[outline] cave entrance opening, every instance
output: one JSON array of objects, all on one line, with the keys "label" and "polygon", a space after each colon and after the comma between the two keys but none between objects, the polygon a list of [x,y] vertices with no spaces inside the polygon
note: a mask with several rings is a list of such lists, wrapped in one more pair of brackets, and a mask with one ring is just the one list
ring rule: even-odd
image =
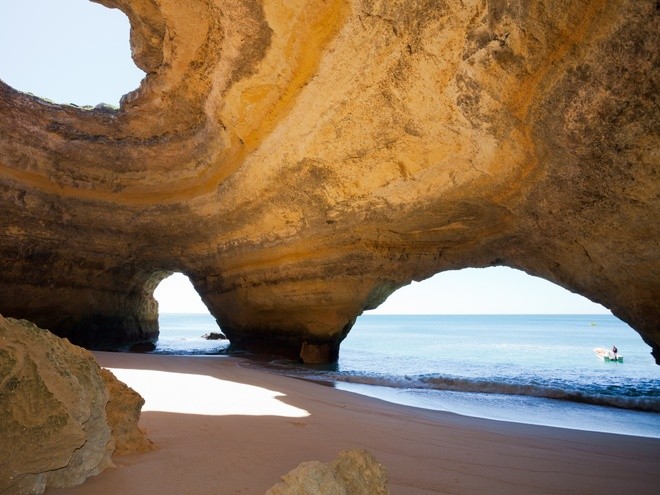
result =
[{"label": "cave entrance opening", "polygon": [[21,0],[20,2],[0,1],[0,51],[4,54],[0,58],[0,79],[17,90],[35,95],[60,104],[74,104],[80,106],[103,104],[117,106],[122,96],[138,87],[145,74],[133,63],[129,41],[129,24],[127,16],[117,9],[110,9],[87,0],[56,2],[49,0]]},{"label": "cave entrance opening", "polygon": [[366,314],[504,314],[611,314],[608,309],[578,294],[569,291],[547,280],[530,275],[520,270],[501,266],[484,268],[470,268],[441,272],[421,282],[414,282],[396,291],[378,308]]},{"label": "cave entrance opening", "polygon": [[159,353],[170,354],[224,354],[229,346],[229,342],[222,333],[216,321],[207,308],[187,276],[182,273],[177,272],[162,280],[154,291],[154,297],[159,303],[159,328],[160,332],[156,349]]},{"label": "cave entrance opening", "polygon": [[[500,420],[615,433],[657,437],[660,425],[657,385],[660,381],[660,367],[656,366],[649,347],[634,330],[611,314],[607,309],[545,280],[505,267],[444,272],[424,281],[401,288],[378,308],[361,316],[344,341],[332,377],[336,387],[412,406]],[[594,348],[614,345],[624,357],[623,363],[605,362],[594,353]]]}]

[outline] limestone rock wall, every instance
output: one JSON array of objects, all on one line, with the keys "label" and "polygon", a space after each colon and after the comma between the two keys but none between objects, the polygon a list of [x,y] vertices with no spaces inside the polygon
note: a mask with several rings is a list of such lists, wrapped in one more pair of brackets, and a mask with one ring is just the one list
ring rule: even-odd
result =
[{"label": "limestone rock wall", "polygon": [[103,5],[122,9],[129,16],[134,61],[148,73],[139,88],[124,97],[120,110],[53,105],[0,84],[0,312],[32,320],[89,347],[155,339],[157,324],[153,287],[171,270],[187,274],[226,334],[235,345],[322,361],[336,358],[340,342],[362,310],[376,306],[399,287],[448,269],[506,265],[541,276],[601,303],[636,329],[660,357],[658,157],[658,56],[660,17],[655,1],[647,0],[466,0],[337,0],[255,1],[102,0]]}]

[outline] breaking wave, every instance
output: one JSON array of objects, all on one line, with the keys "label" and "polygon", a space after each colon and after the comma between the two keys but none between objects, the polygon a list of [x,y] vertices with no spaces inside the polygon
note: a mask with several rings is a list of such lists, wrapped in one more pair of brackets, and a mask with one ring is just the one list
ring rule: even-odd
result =
[{"label": "breaking wave", "polygon": [[410,390],[431,390],[525,396],[568,401],[587,404],[650,412],[660,412],[660,392],[652,381],[638,383],[636,387],[594,386],[590,389],[581,389],[575,384],[568,382],[560,382],[553,384],[529,383],[495,380],[455,377],[432,374],[428,375],[402,376],[382,375],[371,373],[321,371],[312,373],[308,370],[296,369],[271,363],[271,368],[277,368],[285,374],[322,382],[339,382],[368,385]]}]

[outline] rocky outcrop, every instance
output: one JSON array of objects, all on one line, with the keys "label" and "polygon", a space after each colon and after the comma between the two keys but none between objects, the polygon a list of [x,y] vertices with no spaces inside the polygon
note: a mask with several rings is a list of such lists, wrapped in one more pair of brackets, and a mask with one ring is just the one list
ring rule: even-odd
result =
[{"label": "rocky outcrop", "polygon": [[47,486],[63,487],[74,486],[112,465],[110,457],[114,449],[114,443],[106,418],[105,410],[108,394],[97,363],[89,352],[27,322],[0,317],[0,459],[0,492],[14,494],[42,493]]},{"label": "rocky outcrop", "polygon": [[265,495],[389,495],[390,491],[387,486],[387,477],[384,467],[378,463],[371,453],[362,449],[353,449],[340,452],[336,459],[329,463],[322,463],[318,461],[305,462],[283,476],[281,482],[275,485],[267,491]]},{"label": "rocky outcrop", "polygon": [[62,487],[75,486],[112,465],[110,457],[113,453],[122,454],[148,450],[151,444],[137,427],[143,400],[138,394],[116,379],[109,371],[100,369],[91,353],[28,322],[0,317],[0,433],[0,493],[12,495],[42,493],[47,486]]},{"label": "rocky outcrop", "polygon": [[399,287],[449,269],[506,265],[540,276],[605,305],[639,332],[660,358],[660,311],[657,100],[660,15],[655,1],[348,0],[253,1],[101,0],[104,5],[122,9],[130,19],[134,61],[148,73],[137,90],[125,96],[118,110],[53,105],[0,84],[0,313],[27,318],[87,347],[99,347],[153,340],[157,337],[157,307],[151,293],[159,281],[172,270],[186,273],[234,347],[299,356],[308,361],[336,360],[341,342],[362,310],[375,307]]},{"label": "rocky outcrop", "polygon": [[145,401],[138,393],[116,378],[112,372],[106,369],[100,369],[100,374],[104,381],[109,397],[106,407],[106,414],[107,422],[110,427],[115,447],[113,454],[118,455],[149,451],[153,448],[153,444],[145,435],[138,425],[142,407]]}]

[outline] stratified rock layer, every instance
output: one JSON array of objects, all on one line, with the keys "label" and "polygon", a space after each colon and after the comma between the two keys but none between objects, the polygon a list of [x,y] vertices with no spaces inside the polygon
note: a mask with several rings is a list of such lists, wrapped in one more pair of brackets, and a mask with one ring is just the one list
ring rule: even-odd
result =
[{"label": "stratified rock layer", "polygon": [[297,467],[282,477],[282,481],[270,488],[265,495],[389,495],[386,472],[383,466],[378,463],[371,453],[363,449],[353,449],[340,452],[335,460],[329,463],[322,463],[318,461],[303,462]]},{"label": "stratified rock layer", "polygon": [[0,85],[0,313],[29,319],[83,345],[98,347],[150,340],[157,337],[157,307],[151,292],[171,270],[187,274],[228,337],[235,346],[294,355],[311,362],[336,359],[340,343],[361,311],[376,306],[401,285],[450,269],[506,265],[540,276],[605,305],[639,332],[660,359],[658,156],[658,56],[660,15],[655,1],[345,0],[254,1],[101,0],[104,5],[121,8],[129,17],[134,61],[148,73],[138,90],[125,96],[118,111],[54,105]]},{"label": "stratified rock layer", "polygon": [[106,418],[105,410],[108,394],[97,363],[89,352],[27,322],[0,317],[0,433],[0,492],[14,495],[40,493],[48,486],[62,487],[75,486],[112,465],[110,457],[114,449],[114,443]]}]

